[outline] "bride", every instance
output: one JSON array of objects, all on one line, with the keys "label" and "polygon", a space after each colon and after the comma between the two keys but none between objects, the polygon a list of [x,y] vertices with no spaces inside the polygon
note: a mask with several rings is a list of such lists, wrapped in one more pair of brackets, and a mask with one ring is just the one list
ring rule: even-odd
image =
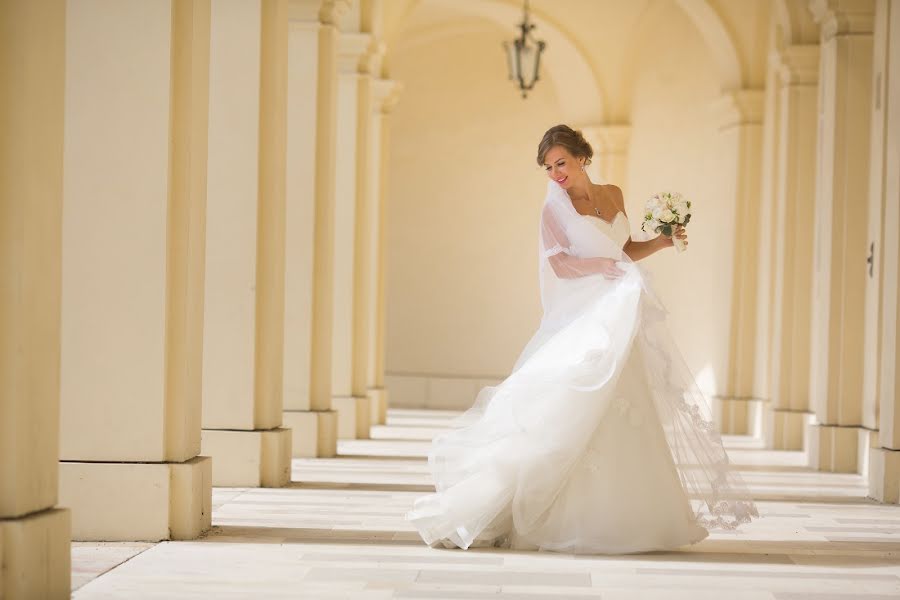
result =
[{"label": "bride", "polygon": [[[665,310],[650,286],[646,274],[635,262],[673,244],[672,237],[661,236],[644,242],[630,240],[630,227],[619,187],[593,184],[584,170],[594,152],[579,132],[561,124],[548,130],[539,144],[537,160],[550,177],[541,216],[539,242],[540,287],[544,313],[539,328],[522,351],[510,375],[498,385],[481,388],[473,406],[453,423],[454,427],[434,439],[427,459],[437,492],[417,499],[407,516],[427,544],[464,548],[481,545],[585,553],[628,553],[672,548],[701,541],[714,528],[733,529],[758,514],[738,474],[731,467],[721,442],[710,421],[708,405],[665,327]],[[686,241],[683,227],[672,234]]]}]

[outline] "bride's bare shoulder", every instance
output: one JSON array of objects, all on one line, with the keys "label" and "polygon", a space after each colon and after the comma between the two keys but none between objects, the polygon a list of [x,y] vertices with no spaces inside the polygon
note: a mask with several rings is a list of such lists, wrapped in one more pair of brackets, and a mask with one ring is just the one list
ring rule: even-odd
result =
[{"label": "bride's bare shoulder", "polygon": [[602,189],[613,201],[617,208],[623,212],[625,211],[624,202],[624,198],[622,190],[617,186],[613,184],[599,184],[598,187]]}]

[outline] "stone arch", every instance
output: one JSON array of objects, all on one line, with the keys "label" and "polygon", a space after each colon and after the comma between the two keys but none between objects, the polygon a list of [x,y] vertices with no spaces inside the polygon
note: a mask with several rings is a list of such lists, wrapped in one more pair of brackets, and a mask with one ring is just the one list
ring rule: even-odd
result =
[{"label": "stone arch", "polygon": [[[716,78],[722,91],[742,88],[744,74],[738,57],[736,44],[719,17],[712,9],[706,0],[675,0],[674,5],[697,31],[707,48],[711,50],[710,55],[714,65]],[[629,121],[637,69],[636,62],[640,55],[639,48],[644,42],[640,34],[647,21],[654,16],[657,11],[665,10],[672,6],[661,3],[650,3],[636,22],[631,32],[631,41],[624,55],[621,81],[619,86],[622,91],[619,97],[615,98],[615,108],[622,121]],[[724,45],[722,51],[716,44]]]},{"label": "stone arch", "polygon": [[707,0],[675,0],[675,2],[688,17],[697,29],[710,49],[715,50],[712,54],[717,67],[719,77],[723,90],[738,89],[744,86],[744,75],[734,40],[726,28],[722,20]]}]

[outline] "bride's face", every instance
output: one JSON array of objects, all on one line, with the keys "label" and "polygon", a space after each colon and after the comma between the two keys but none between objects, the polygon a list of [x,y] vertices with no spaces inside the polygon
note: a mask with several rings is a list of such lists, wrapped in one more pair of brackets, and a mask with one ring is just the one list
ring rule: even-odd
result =
[{"label": "bride's face", "polygon": [[550,178],[558,183],[563,189],[567,189],[581,177],[584,173],[581,167],[581,162],[567,150],[561,146],[553,146],[547,152],[544,158],[544,168]]}]

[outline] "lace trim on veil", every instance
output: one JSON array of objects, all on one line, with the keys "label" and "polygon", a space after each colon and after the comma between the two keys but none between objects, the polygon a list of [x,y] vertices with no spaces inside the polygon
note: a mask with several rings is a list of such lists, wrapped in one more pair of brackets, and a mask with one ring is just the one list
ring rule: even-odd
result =
[{"label": "lace trim on veil", "polygon": [[[688,392],[682,384],[677,382],[676,371],[673,358],[675,347],[670,341],[664,326],[666,311],[659,303],[648,303],[645,316],[650,316],[653,322],[648,324],[641,337],[652,351],[645,354],[646,360],[657,363],[646,370],[658,370],[660,377],[649,377],[653,383],[665,382],[664,389],[655,388],[654,392],[664,395],[680,413],[689,419],[693,428],[705,436],[705,442],[714,452],[713,462],[704,466],[715,474],[709,480],[711,490],[703,499],[700,507],[694,506],[697,523],[708,529],[735,530],[739,525],[750,522],[752,518],[760,516],[754,504],[749,498],[749,494],[739,477],[734,471],[722,444],[721,435],[716,431],[713,421],[703,414],[700,403],[686,401],[685,396]],[[701,392],[696,389],[696,384],[691,377],[690,385],[706,405]],[[686,489],[692,487],[684,481],[684,465],[678,469]],[[731,499],[723,498],[730,494]]]}]

